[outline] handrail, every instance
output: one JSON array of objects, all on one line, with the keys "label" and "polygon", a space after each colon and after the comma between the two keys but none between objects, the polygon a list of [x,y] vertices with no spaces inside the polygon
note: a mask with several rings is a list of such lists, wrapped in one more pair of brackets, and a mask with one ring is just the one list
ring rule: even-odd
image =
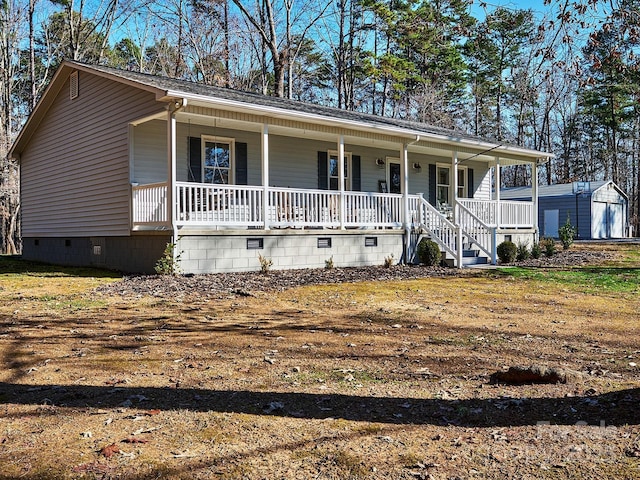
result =
[{"label": "handrail", "polygon": [[473,243],[492,259],[492,263],[495,263],[495,228],[486,224],[462,203],[458,202],[456,205],[456,218],[463,231],[464,235],[469,239],[470,243]]},{"label": "handrail", "polygon": [[459,245],[461,248],[459,237],[459,227],[450,221],[438,210],[420,195],[415,196],[410,196],[410,210],[417,213],[418,218],[416,223],[427,231],[427,232],[435,242],[439,244],[442,248],[456,259],[456,263],[459,263]]}]

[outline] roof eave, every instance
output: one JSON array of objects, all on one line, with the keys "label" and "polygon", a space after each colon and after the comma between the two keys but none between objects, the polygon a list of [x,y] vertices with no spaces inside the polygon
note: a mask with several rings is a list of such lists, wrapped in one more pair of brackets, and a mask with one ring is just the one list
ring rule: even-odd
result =
[{"label": "roof eave", "polygon": [[183,92],[175,90],[167,90],[166,96],[158,99],[164,101],[172,101],[177,98],[186,98],[190,103],[199,102],[215,107],[230,109],[264,116],[306,121],[327,126],[333,126],[340,125],[347,128],[385,134],[402,138],[412,142],[418,139],[433,141],[453,147],[459,145],[484,151],[492,151],[497,158],[503,155],[515,155],[530,158],[532,162],[545,163],[556,155],[548,153],[531,150],[519,147],[509,146],[452,136],[448,136],[419,130],[345,119],[337,117],[327,117],[316,114],[263,105],[250,104],[245,102]]}]

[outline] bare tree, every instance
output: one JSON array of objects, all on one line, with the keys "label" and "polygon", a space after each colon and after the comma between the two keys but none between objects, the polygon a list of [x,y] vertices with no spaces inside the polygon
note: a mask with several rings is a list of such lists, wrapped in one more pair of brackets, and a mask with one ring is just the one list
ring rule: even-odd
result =
[{"label": "bare tree", "polygon": [[17,253],[19,249],[17,244],[18,234],[19,193],[18,168],[14,161],[8,157],[9,148],[13,139],[15,126],[14,117],[14,90],[19,62],[19,55],[18,46],[21,40],[20,35],[22,27],[20,20],[23,16],[19,5],[12,0],[3,0],[0,4],[0,130],[0,218],[1,250],[6,253],[13,254]]}]

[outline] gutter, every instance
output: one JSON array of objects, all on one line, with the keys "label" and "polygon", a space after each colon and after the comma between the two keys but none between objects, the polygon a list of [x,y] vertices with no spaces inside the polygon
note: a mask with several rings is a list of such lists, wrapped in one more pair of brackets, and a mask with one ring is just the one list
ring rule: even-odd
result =
[{"label": "gutter", "polygon": [[349,127],[378,133],[382,132],[390,135],[413,139],[418,138],[409,144],[413,144],[422,139],[427,139],[451,146],[465,146],[506,153],[510,153],[529,157],[544,158],[555,158],[553,154],[526,149],[519,147],[503,145],[439,134],[424,132],[412,129],[382,125],[378,125],[361,121],[347,120],[336,117],[328,117],[323,115],[287,110],[277,107],[250,104],[234,100],[223,99],[194,94],[189,94],[185,96],[184,92],[167,90],[164,97],[184,97],[196,102],[202,102],[213,106],[226,107],[230,110],[251,113],[279,118],[305,120],[317,124],[334,127],[338,124],[344,127]]}]

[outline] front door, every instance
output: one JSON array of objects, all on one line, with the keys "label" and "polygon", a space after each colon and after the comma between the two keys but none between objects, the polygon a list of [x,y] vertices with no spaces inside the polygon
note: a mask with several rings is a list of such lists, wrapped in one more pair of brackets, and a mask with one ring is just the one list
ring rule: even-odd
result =
[{"label": "front door", "polygon": [[388,168],[387,169],[387,180],[389,187],[389,193],[400,194],[402,193],[402,186],[401,165],[399,159],[395,158],[388,158],[387,161]]}]

